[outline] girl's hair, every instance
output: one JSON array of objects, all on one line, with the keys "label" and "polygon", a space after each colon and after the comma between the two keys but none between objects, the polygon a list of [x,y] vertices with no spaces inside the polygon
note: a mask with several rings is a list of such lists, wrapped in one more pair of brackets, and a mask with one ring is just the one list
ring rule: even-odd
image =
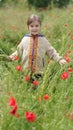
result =
[{"label": "girl's hair", "polygon": [[41,20],[39,16],[33,14],[28,18],[27,23],[28,27],[32,22],[37,21],[40,23],[41,26]]}]

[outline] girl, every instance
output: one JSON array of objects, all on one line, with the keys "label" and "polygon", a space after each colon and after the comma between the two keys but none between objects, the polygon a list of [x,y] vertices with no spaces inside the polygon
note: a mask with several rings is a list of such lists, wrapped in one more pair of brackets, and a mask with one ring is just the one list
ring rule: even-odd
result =
[{"label": "girl", "polygon": [[44,64],[44,60],[45,54],[47,54],[49,58],[53,59],[53,60],[58,62],[61,65],[65,64],[66,63],[67,63],[65,59],[64,59],[60,56],[59,55],[54,48],[53,48],[45,37],[44,35],[40,34],[41,26],[41,22],[40,18],[36,15],[32,15],[28,18],[27,23],[28,29],[30,33],[25,35],[22,40],[18,46],[16,51],[8,57],[13,60],[15,55],[16,57],[18,54],[18,52],[21,56],[23,69],[24,68],[30,70],[31,74],[36,74],[41,75],[43,72]]}]

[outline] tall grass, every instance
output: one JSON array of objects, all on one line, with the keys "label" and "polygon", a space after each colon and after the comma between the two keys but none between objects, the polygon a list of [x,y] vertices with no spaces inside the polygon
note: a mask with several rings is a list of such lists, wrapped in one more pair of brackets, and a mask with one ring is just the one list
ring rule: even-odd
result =
[{"label": "tall grass", "polygon": [[[73,128],[73,72],[69,72],[68,68],[72,68],[73,71],[73,68],[73,31],[72,27],[73,21],[73,8],[69,8],[60,10],[59,9],[47,10],[42,10],[40,13],[39,10],[35,10],[34,8],[31,8],[31,10],[24,5],[24,8],[19,5],[16,6],[8,7],[0,9],[0,129],[3,130],[56,130],[72,130]],[[25,81],[25,77],[28,73],[24,70],[20,71],[15,70],[17,65],[21,65],[21,62],[17,61],[7,61],[5,57],[15,51],[17,45],[18,45],[22,38],[28,31],[26,24],[27,18],[31,13],[35,13],[39,14],[43,21],[43,26],[41,31],[47,38],[56,49],[63,57],[67,54],[69,56],[70,60],[67,65],[61,66],[50,59],[50,62],[48,63],[49,58],[46,58],[46,60],[43,78],[38,81],[39,83],[38,88],[35,90],[32,89],[32,84],[28,82]],[[17,103],[18,107],[17,113],[19,114],[18,116],[14,116],[10,114],[10,112],[13,108],[8,105],[8,104],[10,97],[14,97]],[[36,120],[32,123],[27,121],[25,117],[25,113],[26,111],[30,111],[34,112],[36,116]],[[64,71],[68,72],[69,76],[66,80],[61,79],[61,75]],[[47,95],[51,98],[44,99],[44,95],[49,94]]]}]

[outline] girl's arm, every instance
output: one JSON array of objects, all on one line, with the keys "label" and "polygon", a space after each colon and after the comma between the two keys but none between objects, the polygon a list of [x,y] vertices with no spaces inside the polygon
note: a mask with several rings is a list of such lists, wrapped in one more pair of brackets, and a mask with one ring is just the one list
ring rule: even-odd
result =
[{"label": "girl's arm", "polygon": [[47,47],[46,45],[46,51],[48,56],[55,61],[56,61],[61,65],[66,64],[67,63],[65,59],[61,56],[60,57],[59,52],[58,54],[54,47],[51,46],[47,39],[46,38],[46,43]]},{"label": "girl's arm", "polygon": [[17,50],[9,56],[8,55],[7,59],[11,60],[9,59],[14,60],[14,57],[19,55],[22,56],[23,50],[23,45],[25,41],[24,42],[24,37],[18,46],[17,45]]}]

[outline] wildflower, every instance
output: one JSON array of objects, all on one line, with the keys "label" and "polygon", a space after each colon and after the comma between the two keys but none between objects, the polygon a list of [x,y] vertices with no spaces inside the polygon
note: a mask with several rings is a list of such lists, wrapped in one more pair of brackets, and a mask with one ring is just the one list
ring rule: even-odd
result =
[{"label": "wildflower", "polygon": [[73,36],[71,36],[71,40],[73,40]]},{"label": "wildflower", "polygon": [[63,25],[66,27],[68,27],[70,25],[67,23]]},{"label": "wildflower", "polygon": [[73,70],[70,66],[68,69],[69,72],[73,72]]},{"label": "wildflower", "polygon": [[50,99],[50,96],[47,94],[44,95],[44,100],[46,100]]},{"label": "wildflower", "polygon": [[42,100],[41,97],[38,97],[38,101],[41,101]]},{"label": "wildflower", "polygon": [[38,81],[36,80],[34,80],[33,83],[34,86],[38,86]]},{"label": "wildflower", "polygon": [[21,71],[22,71],[22,68],[19,64],[17,67],[16,65],[16,70]]},{"label": "wildflower", "polygon": [[69,76],[68,72],[63,72],[61,75],[61,79],[65,80],[65,78],[66,80]]},{"label": "wildflower", "polygon": [[18,108],[17,105],[15,105],[10,113],[11,115],[15,115]]},{"label": "wildflower", "polygon": [[25,78],[25,81],[29,81],[30,80],[30,76],[28,74]]},{"label": "wildflower", "polygon": [[12,24],[11,29],[15,30],[19,29],[14,25],[13,26]]},{"label": "wildflower", "polygon": [[34,122],[36,119],[36,115],[32,112],[25,112],[26,120],[29,122]]},{"label": "wildflower", "polygon": [[67,62],[70,62],[70,57],[67,55],[64,56],[64,57]]},{"label": "wildflower", "polygon": [[72,47],[71,46],[71,44],[68,44],[68,48]]},{"label": "wildflower", "polygon": [[12,93],[11,92],[7,92],[7,93],[10,97]]},{"label": "wildflower", "polygon": [[11,111],[10,110],[10,114],[14,116],[19,117],[20,115],[16,113],[18,108],[16,100],[15,101],[14,97],[10,97],[8,104],[9,106],[13,107]]},{"label": "wildflower", "polygon": [[14,56],[13,59],[14,60],[19,60],[19,57],[18,56]]},{"label": "wildflower", "polygon": [[67,50],[68,55],[70,52],[71,54],[71,50]]},{"label": "wildflower", "polygon": [[15,99],[12,97],[9,99],[8,105],[9,103],[9,106],[16,106],[16,104],[17,104]]},{"label": "wildflower", "polygon": [[71,113],[70,112],[67,116],[69,120],[73,120],[73,114]]},{"label": "wildflower", "polygon": [[69,37],[70,36],[72,32],[72,30],[71,30],[69,31],[68,32]]}]

